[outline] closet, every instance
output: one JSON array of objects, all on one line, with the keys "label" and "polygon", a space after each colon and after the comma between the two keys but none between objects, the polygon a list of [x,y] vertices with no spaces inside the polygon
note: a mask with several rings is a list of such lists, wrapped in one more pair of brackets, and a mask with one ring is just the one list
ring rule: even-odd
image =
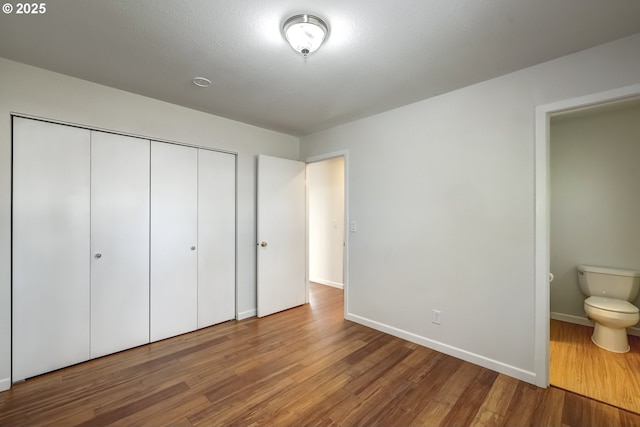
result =
[{"label": "closet", "polygon": [[235,315],[235,155],[23,118],[13,117],[12,287],[12,380],[16,381],[73,364],[232,319]]}]

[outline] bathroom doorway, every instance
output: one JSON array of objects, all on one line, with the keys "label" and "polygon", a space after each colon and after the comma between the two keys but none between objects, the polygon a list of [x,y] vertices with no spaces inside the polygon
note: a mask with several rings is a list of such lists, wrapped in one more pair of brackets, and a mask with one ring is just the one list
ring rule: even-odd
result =
[{"label": "bathroom doorway", "polygon": [[[636,212],[640,211],[640,195],[637,191],[640,181],[640,96],[567,109],[549,116],[548,172],[549,270],[555,277],[549,288],[550,313],[549,336],[549,384],[635,412],[640,414],[640,336],[639,326],[629,328],[631,352],[623,354],[611,353],[598,347],[591,342],[592,322],[585,317],[583,306],[585,297],[578,287],[576,265],[583,264],[633,269],[640,269],[640,232]],[[640,305],[640,298],[631,303]]]},{"label": "bathroom doorway", "polygon": [[[583,306],[585,297],[578,287],[576,265],[583,264],[619,268],[640,269],[640,225],[637,220],[637,214],[640,210],[640,142],[640,97],[566,112],[551,117],[549,155],[550,205],[550,268],[555,277],[550,287],[551,322],[550,327],[550,384],[635,412],[640,414],[640,338],[632,336],[630,340],[631,350],[628,354],[613,353],[602,349],[591,342],[592,322],[585,317]],[[628,329],[629,334],[640,335],[640,329],[633,327]],[[640,298],[631,302],[638,306]]]}]

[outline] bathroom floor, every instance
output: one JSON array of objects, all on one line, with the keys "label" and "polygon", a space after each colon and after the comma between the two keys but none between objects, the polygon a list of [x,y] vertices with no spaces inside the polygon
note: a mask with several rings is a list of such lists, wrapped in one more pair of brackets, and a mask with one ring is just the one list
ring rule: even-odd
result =
[{"label": "bathroom floor", "polygon": [[640,337],[629,335],[630,352],[621,354],[610,352],[602,349],[592,343],[591,336],[594,328],[551,319],[550,330],[550,385],[570,391],[640,414]]}]

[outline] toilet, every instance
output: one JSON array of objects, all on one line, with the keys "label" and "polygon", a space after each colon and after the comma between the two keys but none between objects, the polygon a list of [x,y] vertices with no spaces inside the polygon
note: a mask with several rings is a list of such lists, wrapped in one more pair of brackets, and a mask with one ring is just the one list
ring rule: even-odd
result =
[{"label": "toilet", "polygon": [[592,340],[596,345],[611,352],[624,353],[629,351],[629,347],[626,328],[633,326],[640,321],[640,310],[630,302],[636,298],[640,290],[640,271],[582,265],[578,265],[578,280],[581,291],[588,297],[584,302],[584,309],[588,317],[594,321],[595,325]]}]

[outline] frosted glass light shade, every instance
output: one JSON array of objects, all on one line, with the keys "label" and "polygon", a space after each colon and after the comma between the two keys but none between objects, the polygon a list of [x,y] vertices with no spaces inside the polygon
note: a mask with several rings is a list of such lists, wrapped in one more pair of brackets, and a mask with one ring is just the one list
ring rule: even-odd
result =
[{"label": "frosted glass light shade", "polygon": [[321,45],[327,36],[328,30],[326,23],[316,16],[305,14],[290,17],[283,25],[283,32],[285,37],[293,49],[305,56],[317,50]]}]

